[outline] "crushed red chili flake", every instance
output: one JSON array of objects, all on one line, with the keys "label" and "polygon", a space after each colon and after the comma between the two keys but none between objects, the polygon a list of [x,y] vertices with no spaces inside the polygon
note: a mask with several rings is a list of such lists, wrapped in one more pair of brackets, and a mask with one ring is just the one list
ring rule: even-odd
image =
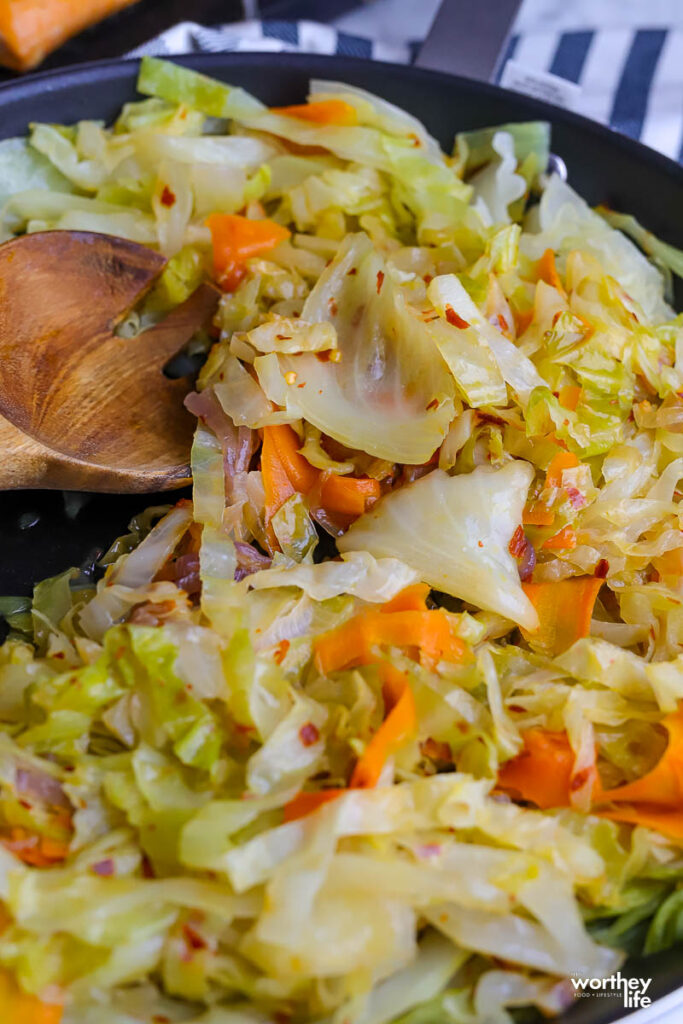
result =
[{"label": "crushed red chili flake", "polygon": [[497,416],[477,410],[477,418],[481,424],[482,423],[505,427],[505,420]]},{"label": "crushed red chili flake", "polygon": [[525,713],[526,709],[520,705],[508,705],[508,710],[517,713]]},{"label": "crushed red chili flake", "polygon": [[377,293],[380,294],[381,290],[385,276],[383,271],[377,271]]},{"label": "crushed red chili flake", "polygon": [[484,547],[484,544],[482,540],[478,540],[478,542],[477,542],[479,547],[482,548]]},{"label": "crushed red chili flake", "polygon": [[434,398],[426,407],[427,411],[438,408],[439,403],[438,399]]},{"label": "crushed red chili flake", "polygon": [[100,877],[110,877],[114,875],[115,871],[115,864],[112,858],[107,858],[92,865],[92,871]]},{"label": "crushed red chili flake", "polygon": [[510,541],[508,546],[510,554],[517,558],[521,557],[525,550],[527,543],[527,539],[522,526],[518,525]]},{"label": "crushed red chili flake", "polygon": [[594,576],[597,578],[605,579],[607,575],[609,570],[609,562],[605,559],[600,559],[595,567]]},{"label": "crushed red chili flake", "polygon": [[426,274],[423,276],[423,280],[426,285],[429,285],[433,279],[433,275],[429,274]]},{"label": "crushed red chili flake", "polygon": [[331,316],[336,316],[338,312],[338,307],[336,301],[333,296],[328,301],[328,305]]},{"label": "crushed red chili flake", "polygon": [[285,335],[281,334],[278,334],[275,336],[277,340],[291,340],[292,336]]},{"label": "crushed red chili flake", "polygon": [[445,315],[448,323],[460,329],[466,329],[470,327],[470,323],[465,320],[454,310],[452,306],[447,304],[445,307]]},{"label": "crushed red chili flake", "polygon": [[509,330],[509,326],[506,320],[503,315],[499,313],[497,316],[498,325],[500,329],[503,333],[507,332]]},{"label": "crushed red chili flake", "polygon": [[207,943],[199,933],[187,923],[182,926],[183,935],[188,946],[193,950],[202,950],[207,948]]},{"label": "crushed red chili flake", "polygon": [[290,647],[290,640],[283,639],[277,646],[274,655],[274,659],[278,665],[282,663]]},{"label": "crushed red chili flake", "polygon": [[584,784],[588,781],[591,771],[590,769],[584,769],[573,776],[570,782],[570,790],[574,792],[582,788]]},{"label": "crushed red chili flake", "polygon": [[162,191],[161,195],[160,200],[163,205],[167,207],[172,207],[176,201],[176,197],[173,191],[166,184]]},{"label": "crushed red chili flake", "polygon": [[151,1019],[154,1024],[171,1024],[171,1019],[165,1015],[161,1014],[154,1014]]},{"label": "crushed red chili flake", "polygon": [[411,140],[414,147],[419,147],[421,144],[419,137],[414,133],[408,133],[407,138]]},{"label": "crushed red chili flake", "polygon": [[357,274],[357,267],[353,267],[347,272],[347,276],[353,276]]},{"label": "crushed red chili flake", "polygon": [[316,743],[320,736],[319,731],[313,723],[307,722],[299,729],[299,736],[303,745],[307,747]]}]

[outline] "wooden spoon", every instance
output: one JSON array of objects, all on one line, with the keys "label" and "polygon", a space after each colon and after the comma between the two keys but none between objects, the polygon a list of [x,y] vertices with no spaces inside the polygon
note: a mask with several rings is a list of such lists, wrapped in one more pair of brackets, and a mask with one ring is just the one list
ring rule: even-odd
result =
[{"label": "wooden spoon", "polygon": [[0,247],[0,490],[37,487],[117,492],[142,492],[178,487],[189,482],[189,454],[194,420],[181,404],[190,386],[187,379],[170,380],[161,372],[166,363],[215,312],[220,292],[210,284],[204,284],[161,323],[133,339],[118,338],[112,330],[152,285],[167,261],[149,248],[115,237],[87,232],[53,231],[23,236]]}]

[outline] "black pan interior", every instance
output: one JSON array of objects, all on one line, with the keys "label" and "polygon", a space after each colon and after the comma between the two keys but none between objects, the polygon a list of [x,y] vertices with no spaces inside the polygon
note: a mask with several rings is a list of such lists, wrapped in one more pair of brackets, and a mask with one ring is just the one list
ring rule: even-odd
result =
[{"label": "black pan interior", "polygon": [[[674,245],[683,246],[683,169],[662,156],[593,122],[534,100],[487,85],[420,69],[335,57],[283,54],[207,54],[180,58],[182,63],[243,87],[273,106],[304,101],[311,76],[346,81],[375,92],[418,116],[446,149],[450,149],[455,131],[530,119],[547,119],[553,124],[553,151],[566,160],[571,184],[592,204],[603,203],[634,214],[647,227]],[[176,500],[174,495],[125,496],[117,495],[63,496],[60,492],[26,491],[0,494],[0,594],[29,594],[35,581],[72,565],[86,564],[124,529],[129,518],[148,505]],[[38,75],[0,87],[0,138],[23,134],[31,121],[67,123],[85,118],[112,119],[124,103],[134,98],[137,62],[115,61]],[[664,955],[629,962],[621,973],[653,979],[649,994],[658,999],[683,984],[681,947]],[[607,1024],[624,1016],[620,997],[580,999],[562,1019],[578,1024]],[[683,309],[683,291],[677,295],[677,308]]]}]

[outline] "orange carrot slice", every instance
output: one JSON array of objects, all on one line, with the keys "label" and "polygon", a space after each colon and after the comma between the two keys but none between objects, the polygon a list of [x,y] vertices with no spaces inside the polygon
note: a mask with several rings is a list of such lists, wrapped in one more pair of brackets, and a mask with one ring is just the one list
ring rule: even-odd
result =
[{"label": "orange carrot slice", "polygon": [[586,576],[582,576],[553,582],[523,583],[522,588],[536,610],[539,618],[539,628],[533,632],[522,631],[524,636],[534,646],[550,656],[555,656],[565,651],[578,639],[588,636],[593,609],[604,579]]},{"label": "orange carrot slice", "polygon": [[270,108],[272,113],[324,125],[349,126],[356,125],[358,121],[357,113],[354,107],[345,101],[337,99],[330,99],[304,104]]},{"label": "orange carrot slice", "polygon": [[206,221],[212,236],[214,272],[217,281],[227,292],[235,289],[246,272],[245,264],[248,259],[261,255],[273,249],[292,234],[287,228],[268,219],[251,219],[241,215],[215,213],[210,215]]}]

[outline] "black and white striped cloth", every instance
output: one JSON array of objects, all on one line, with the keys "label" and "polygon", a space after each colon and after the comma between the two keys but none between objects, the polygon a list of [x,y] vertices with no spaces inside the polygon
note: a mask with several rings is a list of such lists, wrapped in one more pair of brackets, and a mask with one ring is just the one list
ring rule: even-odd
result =
[{"label": "black and white striped cloth", "polygon": [[[529,18],[525,4],[506,56],[530,71],[545,71],[577,84],[582,90],[576,109],[588,116],[608,124],[683,163],[683,0],[594,0],[589,4],[582,0],[568,4],[572,18],[563,17],[558,0],[537,0],[544,8],[536,20]],[[400,38],[400,19],[391,19],[391,33],[382,30],[382,38],[370,38],[373,31],[377,34],[378,22],[376,16],[367,37],[341,30],[333,25],[310,21],[251,20],[210,29],[192,22],[183,22],[133,52],[164,55],[205,51],[294,51],[342,55],[403,63],[412,61],[421,40]],[[595,22],[606,9],[610,15],[602,25]],[[577,27],[583,7],[586,27]],[[353,23],[362,23],[364,10]],[[653,9],[652,21],[646,20]]]}]

